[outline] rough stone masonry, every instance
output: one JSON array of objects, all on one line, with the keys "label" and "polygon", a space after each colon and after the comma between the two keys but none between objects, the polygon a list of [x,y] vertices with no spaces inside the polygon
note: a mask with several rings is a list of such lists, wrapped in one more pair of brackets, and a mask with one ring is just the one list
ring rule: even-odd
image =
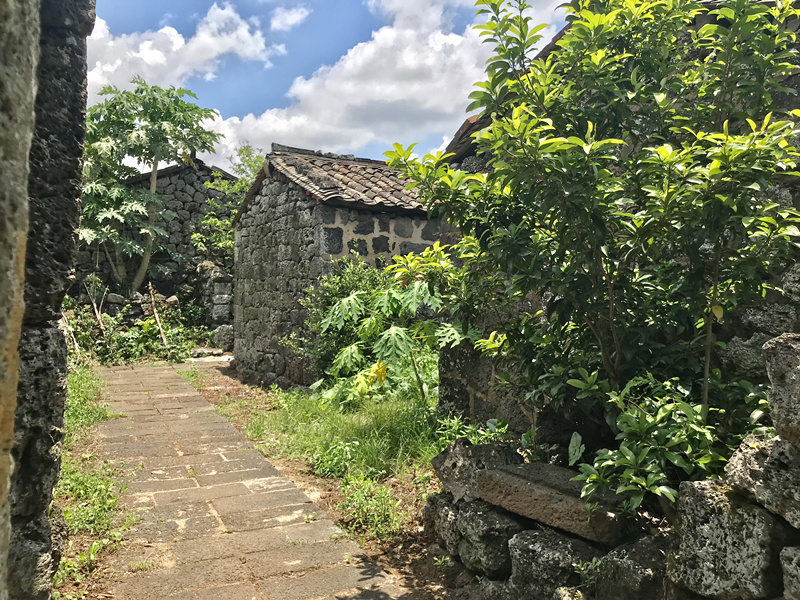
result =
[{"label": "rough stone masonry", "polygon": [[35,74],[38,57],[39,23],[39,0],[12,0],[0,4],[0,174],[0,248],[0,600],[8,600],[7,575],[10,529],[10,516],[8,493],[12,465],[11,454],[18,373],[18,357],[17,350],[23,311],[22,299],[25,243],[28,226],[28,209],[27,194],[29,169],[28,158],[34,127]]},{"label": "rough stone masonry", "polygon": [[29,224],[25,270],[23,326],[18,350],[20,363],[13,450],[14,468],[9,492],[11,528],[7,581],[10,599],[45,600],[51,598],[51,580],[58,563],[52,556],[51,531],[48,514],[54,485],[59,475],[64,408],[66,394],[67,352],[64,338],[58,328],[61,302],[74,277],[86,103],[87,38],[94,25],[94,0],[43,0],[40,14],[31,5],[20,25],[40,15],[40,57],[37,71],[38,89],[35,102],[36,122],[30,153],[30,171],[28,180]]}]

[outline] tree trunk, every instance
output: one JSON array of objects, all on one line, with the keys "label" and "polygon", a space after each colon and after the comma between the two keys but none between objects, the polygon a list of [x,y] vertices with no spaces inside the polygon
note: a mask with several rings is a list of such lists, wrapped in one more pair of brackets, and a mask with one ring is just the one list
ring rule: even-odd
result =
[{"label": "tree trunk", "polygon": [[[131,286],[131,292],[137,291],[142,285],[147,274],[151,257],[154,240],[153,236],[148,233],[145,249],[141,259],[141,263]],[[150,180],[150,193],[155,195],[157,185],[158,161],[156,158],[153,163]],[[156,213],[154,203],[148,204],[148,223],[151,228],[155,225]]]}]

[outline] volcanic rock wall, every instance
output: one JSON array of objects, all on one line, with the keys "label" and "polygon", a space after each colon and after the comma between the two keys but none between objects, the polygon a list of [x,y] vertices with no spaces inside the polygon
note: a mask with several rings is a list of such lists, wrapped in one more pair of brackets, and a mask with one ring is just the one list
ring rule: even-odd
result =
[{"label": "volcanic rock wall", "polygon": [[22,299],[25,243],[28,226],[28,210],[27,193],[29,169],[28,159],[34,128],[35,73],[38,58],[39,22],[39,0],[12,0],[0,4],[0,63],[3,67],[3,83],[0,87],[0,172],[4,173],[0,181],[0,294],[0,600],[8,600],[7,576],[9,541],[11,527],[8,497],[9,484],[12,467],[11,452],[14,436],[13,428],[18,376],[18,357],[17,350],[23,311]]},{"label": "volcanic rock wall", "polygon": [[[85,130],[87,38],[94,24],[94,0],[43,0],[41,7],[40,58],[37,71],[38,87],[35,104],[36,126],[30,153],[29,193],[29,221],[24,290],[25,310],[19,348],[20,365],[15,422],[13,457],[15,465],[10,488],[11,539],[8,566],[8,588],[11,599],[44,600],[51,597],[51,580],[58,562],[53,560],[49,514],[53,486],[59,476],[64,407],[66,394],[67,352],[64,338],[58,328],[61,302],[73,280],[76,254],[82,155]],[[27,19],[36,18],[31,9]]]},{"label": "volcanic rock wall", "polygon": [[303,188],[285,178],[265,178],[258,194],[243,208],[236,226],[234,290],[234,352],[238,372],[246,379],[268,385],[310,384],[320,377],[310,366],[297,358],[291,350],[279,342],[292,333],[302,334],[307,311],[298,303],[306,288],[327,271],[331,258],[339,258],[355,251],[371,264],[388,263],[394,254],[419,253],[442,236],[439,224],[413,213],[388,213],[322,203],[307,194]]}]

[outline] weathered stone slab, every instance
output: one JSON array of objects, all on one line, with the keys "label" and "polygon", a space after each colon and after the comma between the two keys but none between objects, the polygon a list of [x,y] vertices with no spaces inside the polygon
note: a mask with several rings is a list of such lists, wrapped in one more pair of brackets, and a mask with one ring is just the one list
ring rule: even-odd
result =
[{"label": "weathered stone slab", "polygon": [[423,523],[426,533],[431,537],[437,540],[450,555],[457,556],[459,542],[461,541],[462,535],[457,526],[458,509],[455,504],[451,495],[447,493],[430,495],[423,511]]},{"label": "weathered stone slab", "polygon": [[597,580],[594,600],[627,600],[635,598],[660,597],[664,586],[666,555],[668,540],[663,537],[649,536],[635,542],[618,547],[600,560],[600,566],[597,571]]},{"label": "weathered stone slab", "polygon": [[512,538],[509,544],[512,562],[512,575],[509,581],[520,598],[543,599],[552,598],[558,588],[566,586],[573,587],[582,583],[573,565],[583,562],[588,562],[599,556],[599,552],[587,544],[547,529],[525,531]]},{"label": "weathered stone slab", "polygon": [[454,441],[448,448],[433,459],[432,464],[437,476],[443,484],[444,490],[450,493],[456,501],[463,500],[471,501],[479,498],[477,491],[476,476],[479,471],[486,469],[495,469],[509,465],[523,463],[523,457],[510,446],[499,444],[474,445],[464,437]]},{"label": "weathered stone slab", "polygon": [[769,401],[771,416],[778,434],[782,438],[800,446],[800,334],[784,334],[765,343],[763,347],[767,363],[767,370],[771,384],[769,395]]},{"label": "weathered stone slab", "polygon": [[226,530],[235,531],[263,530],[268,528],[302,523],[319,516],[317,507],[309,502],[301,504],[276,506],[258,510],[235,512],[221,516]]},{"label": "weathered stone slab", "polygon": [[477,501],[463,503],[460,507],[456,523],[462,538],[458,545],[458,554],[465,566],[472,571],[494,579],[505,579],[511,575],[511,558],[508,545],[510,539],[525,529],[525,524],[519,519],[478,499]]},{"label": "weathered stone slab", "polygon": [[528,463],[480,471],[476,474],[477,494],[484,500],[512,512],[592,541],[608,544],[616,543],[621,534],[621,524],[617,514],[603,507],[591,513],[587,512],[586,503],[581,497],[581,484],[570,480],[576,475],[573,471],[545,463]]},{"label": "weathered stone slab", "polygon": [[[365,564],[360,566],[352,565],[340,566],[330,569],[313,571],[301,577],[295,578],[281,578],[267,582],[259,582],[258,586],[267,597],[285,600],[306,600],[310,598],[366,598],[367,596],[352,591],[379,589],[390,583],[388,577],[378,569],[371,565]],[[375,598],[380,598],[381,594],[377,594]]]},{"label": "weathered stone slab", "polygon": [[667,576],[675,583],[701,595],[717,599],[754,600],[779,597],[782,587],[778,555],[780,550],[790,538],[789,528],[779,519],[761,507],[753,505],[735,494],[731,488],[714,481],[682,482],[677,509],[679,516],[678,545],[668,557]]},{"label": "weathered stone slab", "polygon": [[784,593],[784,600],[800,600],[800,547],[789,547],[783,549],[780,556],[783,575]]},{"label": "weathered stone slab", "polygon": [[737,490],[747,495],[772,513],[782,516],[795,528],[800,528],[800,448],[778,437],[767,439],[752,435],[746,438],[727,464],[725,470],[728,484]]}]

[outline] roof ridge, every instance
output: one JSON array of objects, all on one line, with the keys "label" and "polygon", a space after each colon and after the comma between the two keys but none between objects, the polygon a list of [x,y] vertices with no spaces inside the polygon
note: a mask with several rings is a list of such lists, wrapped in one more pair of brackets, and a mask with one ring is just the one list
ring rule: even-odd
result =
[{"label": "roof ridge", "polygon": [[339,154],[289,146],[276,143],[272,143],[272,149],[271,154],[290,154],[335,160],[362,163],[373,164],[385,167],[390,168],[386,162],[374,159],[356,157],[354,154]]}]

